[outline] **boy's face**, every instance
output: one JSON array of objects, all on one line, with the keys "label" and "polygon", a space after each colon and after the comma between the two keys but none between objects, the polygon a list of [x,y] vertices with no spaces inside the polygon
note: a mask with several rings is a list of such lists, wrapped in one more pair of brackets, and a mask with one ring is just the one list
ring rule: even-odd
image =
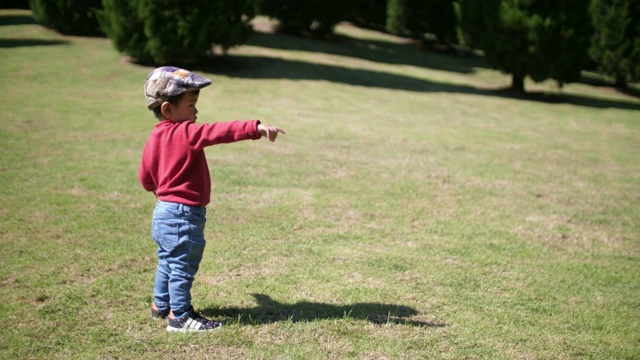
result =
[{"label": "boy's face", "polygon": [[176,105],[169,103],[168,111],[163,110],[163,114],[165,119],[177,122],[191,121],[195,122],[197,120],[197,116],[198,111],[196,105],[199,95],[194,91],[188,91],[182,97]]}]

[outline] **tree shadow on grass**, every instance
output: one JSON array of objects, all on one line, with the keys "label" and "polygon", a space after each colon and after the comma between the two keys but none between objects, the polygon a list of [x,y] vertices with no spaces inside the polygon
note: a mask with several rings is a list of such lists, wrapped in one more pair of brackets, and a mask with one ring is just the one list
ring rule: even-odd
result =
[{"label": "tree shadow on grass", "polygon": [[0,16],[0,26],[13,25],[27,25],[38,24],[33,17],[29,15],[15,14],[4,14]]},{"label": "tree shadow on grass", "polygon": [[8,39],[0,38],[0,48],[5,48],[28,47],[39,46],[60,45],[64,45],[69,44],[69,42],[60,40],[55,40],[33,39]]},{"label": "tree shadow on grass", "polygon": [[206,316],[227,318],[227,322],[245,325],[259,325],[285,321],[298,322],[304,322],[333,319],[350,319],[365,320],[375,324],[399,324],[415,326],[444,327],[443,323],[410,320],[412,317],[418,314],[417,310],[406,306],[389,304],[373,303],[359,303],[347,305],[336,305],[305,301],[292,304],[281,303],[274,300],[268,295],[262,294],[252,294],[258,305],[250,308],[238,308],[234,307],[217,309],[213,308],[205,309],[201,312]]},{"label": "tree shadow on grass", "polygon": [[635,97],[640,98],[640,83],[635,83],[627,84],[627,88],[620,88],[616,87],[615,83],[613,78],[605,74],[598,74],[594,72],[585,72],[581,78],[580,83],[594,87],[598,88],[604,91],[608,91],[614,93],[620,93],[631,96]]},{"label": "tree shadow on grass", "polygon": [[498,97],[521,100],[555,104],[570,104],[580,106],[598,108],[614,108],[632,110],[640,110],[640,103],[621,100],[608,99],[589,97],[565,93],[552,94],[539,92],[533,92],[522,94],[514,92],[507,88],[488,89],[478,88],[469,85],[445,83],[401,74],[299,61],[261,56],[240,56],[232,55],[204,64],[185,64],[181,66],[197,71],[202,71],[232,78],[263,79],[316,80],[363,87],[368,88],[378,88],[427,93],[448,93]]},{"label": "tree shadow on grass", "polygon": [[[64,40],[19,38],[0,38],[0,48],[32,47],[34,46],[65,45],[70,43]],[[30,25],[37,24],[37,23],[33,17],[29,15],[17,14],[4,14],[0,16],[0,26]]]},{"label": "tree shadow on grass", "polygon": [[[406,65],[436,70],[440,70],[465,74],[469,74],[480,68],[492,68],[484,57],[478,56],[469,51],[455,50],[451,49],[447,52],[430,50],[426,52],[421,42],[404,38],[402,43],[379,40],[354,38],[343,35],[335,35],[332,40],[311,39],[282,33],[256,32],[247,44],[277,50],[316,52],[353,58],[393,65]],[[569,96],[556,94],[529,93],[524,95],[511,92],[507,89],[498,89],[499,96],[507,95],[537,101],[566,102],[584,106],[588,101]],[[630,88],[628,89],[615,89],[616,92],[640,98],[640,90]],[[583,78],[580,82],[594,86],[606,86],[611,88],[610,84],[595,83],[587,81]]]},{"label": "tree shadow on grass", "polygon": [[[21,25],[38,25],[37,21],[30,15],[18,14],[2,14],[0,17],[0,26],[5,26],[12,25],[10,26]],[[106,35],[102,32],[100,28],[93,29],[92,31],[78,31],[61,28],[51,27],[52,26],[43,25],[43,26],[59,33],[63,35],[75,36],[92,37],[106,37]]]},{"label": "tree shadow on grass", "polygon": [[353,38],[342,35],[336,35],[334,40],[319,40],[278,33],[272,33],[256,32],[249,41],[248,45],[280,50],[290,50],[322,53],[360,59],[374,62],[395,65],[408,65],[417,67],[461,73],[473,73],[475,68],[486,68],[490,67],[484,58],[473,56],[461,56],[448,53],[439,53],[422,49],[417,42],[408,40],[404,43],[396,43],[378,40]]}]

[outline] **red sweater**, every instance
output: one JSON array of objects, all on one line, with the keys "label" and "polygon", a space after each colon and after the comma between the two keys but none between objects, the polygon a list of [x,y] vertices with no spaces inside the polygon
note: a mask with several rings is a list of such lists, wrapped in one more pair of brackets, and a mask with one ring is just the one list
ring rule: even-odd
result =
[{"label": "red sweater", "polygon": [[197,124],[187,121],[178,123],[169,121],[162,121],[157,124],[148,139],[143,150],[142,159],[138,174],[139,180],[146,191],[154,191],[160,200],[179,203],[192,206],[205,206],[210,202],[211,184],[210,175],[205,155],[204,148],[213,145],[251,139],[257,139],[261,137],[257,128],[259,120],[241,121]]}]

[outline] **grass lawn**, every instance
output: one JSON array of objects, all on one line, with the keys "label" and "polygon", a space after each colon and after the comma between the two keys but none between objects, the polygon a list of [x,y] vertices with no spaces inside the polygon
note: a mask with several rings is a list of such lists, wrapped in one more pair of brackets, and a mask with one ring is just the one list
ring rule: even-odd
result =
[{"label": "grass lawn", "polygon": [[247,45],[232,50],[228,59],[194,68],[214,81],[200,96],[198,118],[208,122],[257,118],[283,127],[288,133],[273,144],[263,140],[211,147],[207,151],[214,189],[208,211],[207,248],[193,291],[195,308],[226,325],[213,333],[180,335],[166,333],[164,322],[149,318],[156,259],[149,226],[155,199],[140,187],[136,175],[142,147],[156,120],[146,108],[142,86],[151,68],[130,63],[114,50],[108,39],[64,36],[35,24],[28,11],[0,10],[0,142],[0,318],[0,358],[249,359],[273,358],[292,359],[638,359],[640,349],[640,100],[599,85],[571,84],[559,91],[552,83],[525,84],[534,96],[519,99],[499,90],[510,84],[510,77],[490,69],[481,59],[429,52],[394,37],[341,24],[336,41],[324,42],[270,33],[265,18],[255,21],[259,31]]}]

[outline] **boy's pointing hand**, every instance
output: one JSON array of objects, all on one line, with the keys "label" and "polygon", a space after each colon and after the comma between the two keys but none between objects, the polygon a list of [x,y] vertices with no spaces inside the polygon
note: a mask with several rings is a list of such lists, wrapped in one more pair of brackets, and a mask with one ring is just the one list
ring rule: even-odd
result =
[{"label": "boy's pointing hand", "polygon": [[273,142],[276,140],[278,133],[286,134],[286,132],[282,129],[276,126],[267,124],[259,124],[258,127],[258,131],[261,135],[267,137],[269,141]]}]

